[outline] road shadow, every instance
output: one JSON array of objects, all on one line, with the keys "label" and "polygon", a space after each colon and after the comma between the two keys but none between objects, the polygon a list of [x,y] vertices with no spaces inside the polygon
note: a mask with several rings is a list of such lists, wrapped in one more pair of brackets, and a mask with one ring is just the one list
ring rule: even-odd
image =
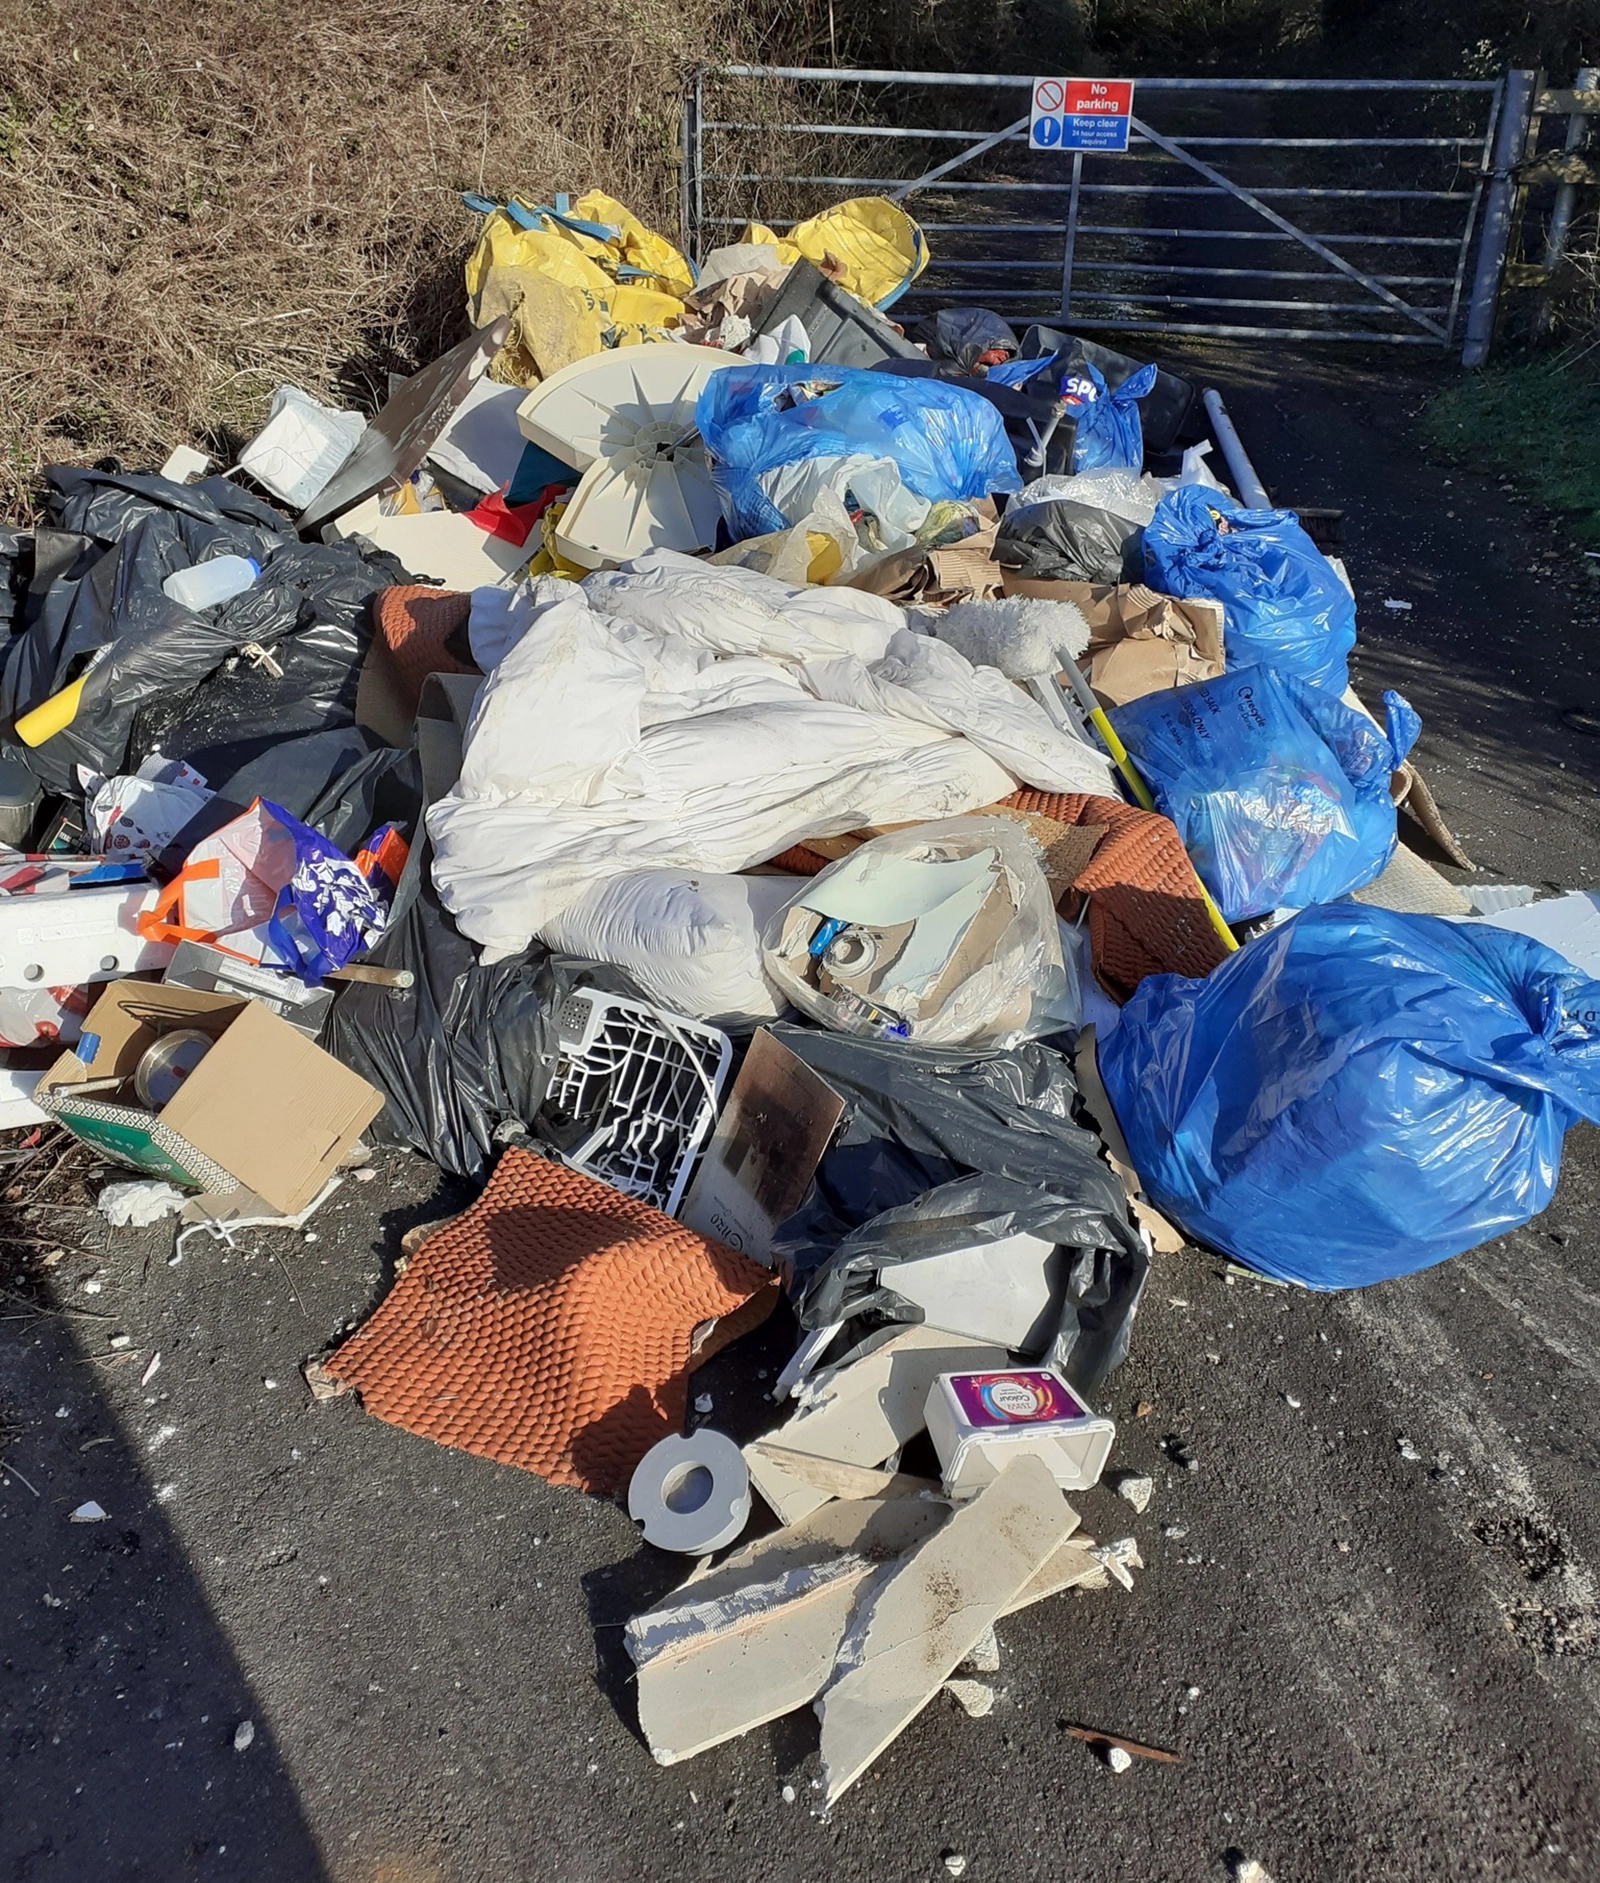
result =
[{"label": "road shadow", "polygon": [[[209,1875],[238,1883],[322,1883],[328,1875],[264,1712],[162,1507],[159,1451],[148,1462],[132,1451],[97,1381],[106,1365],[145,1367],[145,1355],[91,1354],[58,1312],[31,1312],[8,1294],[0,1353],[0,1516],[5,1538],[0,1580],[3,1633],[5,1783],[0,1799],[0,1876],[13,1883],[73,1878],[159,1883]],[[73,1522],[70,1513],[91,1500],[107,1513],[103,1521]],[[245,1749],[235,1750],[235,1732],[248,1720],[254,1733]]]}]

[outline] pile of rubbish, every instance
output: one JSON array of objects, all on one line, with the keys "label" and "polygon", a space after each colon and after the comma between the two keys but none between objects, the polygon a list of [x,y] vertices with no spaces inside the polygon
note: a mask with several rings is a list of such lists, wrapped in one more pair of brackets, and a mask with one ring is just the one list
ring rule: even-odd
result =
[{"label": "pile of rubbish", "polygon": [[[1420,721],[1394,692],[1375,718],[1348,683],[1358,608],[1326,514],[1244,507],[1224,484],[1259,486],[1214,392],[1066,332],[961,307],[903,327],[888,312],[928,259],[923,233],[891,202],[849,201],[781,236],[758,225],[696,263],[595,191],[572,202],[489,204],[466,273],[468,336],[366,418],[282,387],[264,428],[222,474],[185,445],[159,470],[51,468],[37,527],[0,530],[0,1010],[6,1126],[52,1123],[151,1182],[118,1184],[107,1214],[206,1234],[307,1220],[373,1142],[406,1148],[480,1188],[469,1209],[425,1236],[368,1322],[307,1368],[312,1389],[439,1442],[626,1504],[649,1546],[715,1562],[626,1628],[644,1737],[666,1764],[814,1703],[829,1805],[942,1688],[982,1712],[1002,1618],[1065,1590],[1133,1584],[1137,1543],[1087,1539],[1067,1498],[1102,1481],[1117,1435],[1094,1405],[1129,1348],[1151,1264],[1187,1241],[1306,1288],[1354,1288],[1441,1261],[1531,1219],[1551,1198],[1567,1125],[1600,1118],[1600,898],[1460,889],[1418,851],[1469,869],[1410,759]],[[690,1373],[782,1307],[798,1333],[763,1432],[741,1444],[691,1407]]]}]

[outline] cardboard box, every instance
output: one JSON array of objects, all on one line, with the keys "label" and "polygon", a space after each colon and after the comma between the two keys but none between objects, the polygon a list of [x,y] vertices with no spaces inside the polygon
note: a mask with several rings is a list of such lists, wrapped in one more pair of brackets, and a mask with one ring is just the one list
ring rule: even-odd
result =
[{"label": "cardboard box", "polygon": [[[81,1053],[93,1042],[92,1056],[64,1053],[39,1082],[33,1100],[67,1129],[112,1161],[204,1191],[225,1193],[243,1184],[282,1214],[295,1214],[317,1195],[364,1129],[383,1107],[381,1094],[256,1001],[168,985],[123,980],[108,987],[84,1021]],[[132,1102],[132,1088],[77,1094],[75,1088],[117,1078],[131,1080],[141,1058],[163,1033],[179,1027],[209,1031],[216,1042],[168,1103],[155,1113]]]},{"label": "cardboard box", "polygon": [[1112,708],[1157,691],[1218,678],[1224,672],[1222,604],[1198,598],[1181,600],[1139,585],[1027,580],[1007,573],[1006,595],[1070,602],[1082,609],[1090,629],[1090,647],[1081,664],[1102,703]]}]

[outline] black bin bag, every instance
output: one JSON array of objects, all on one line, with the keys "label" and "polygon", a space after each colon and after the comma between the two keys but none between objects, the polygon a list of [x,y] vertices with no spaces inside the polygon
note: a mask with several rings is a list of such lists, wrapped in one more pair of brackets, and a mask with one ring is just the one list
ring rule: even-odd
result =
[{"label": "black bin bag", "polygon": [[1056,1245],[1055,1326],[1042,1330],[1041,1355],[1087,1394],[1123,1361],[1149,1262],[1143,1240],[1130,1220],[1122,1185],[1099,1153],[1098,1139],[1071,1118],[1078,1091],[1069,1060],[1042,1041],[984,1055],[917,1048],[779,1024],[771,1031],[846,1100],[845,1118],[802,1206],[780,1228],[773,1244],[799,1318],[808,1330],[847,1321],[853,1334],[869,1338],[888,1326],[922,1320],[922,1310],[893,1293],[895,1264],[1028,1233]]},{"label": "black bin bag", "polygon": [[423,1152],[448,1173],[482,1181],[492,1162],[495,1130],[508,1119],[533,1120],[553,1071],[540,986],[545,953],[535,949],[485,968],[438,899],[431,880],[430,847],[424,834],[414,843],[382,937],[363,960],[373,966],[410,970],[414,983],[405,990],[358,983],[345,986],[334,1005],[322,1043],[329,1052],[384,1093],[385,1107],[372,1130],[375,1137]]},{"label": "black bin bag", "polygon": [[[73,794],[79,766],[108,775],[125,770],[157,747],[174,757],[227,751],[234,768],[277,739],[352,722],[356,679],[369,637],[371,595],[406,578],[398,560],[348,544],[303,544],[271,507],[218,477],[188,487],[160,477],[50,467],[49,524],[36,537],[36,569],[19,630],[5,643],[0,680],[0,722],[8,724],[88,672],[72,723],[28,753],[28,763],[48,790]],[[193,612],[164,596],[162,582],[177,570],[226,553],[248,557],[262,568],[258,583],[213,611]],[[228,660],[247,641],[269,650],[280,678],[260,662]],[[214,677],[214,691],[196,703]]]},{"label": "black bin bag", "polygon": [[1143,581],[1144,526],[1110,510],[1068,498],[1047,499],[1024,505],[1008,504],[995,538],[994,557],[1002,567],[1028,580],[1123,584]]}]

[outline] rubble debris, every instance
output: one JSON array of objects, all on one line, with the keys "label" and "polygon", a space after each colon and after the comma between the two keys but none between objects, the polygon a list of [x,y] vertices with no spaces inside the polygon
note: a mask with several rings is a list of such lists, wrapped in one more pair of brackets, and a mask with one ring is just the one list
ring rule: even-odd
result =
[{"label": "rubble debris", "polygon": [[254,1742],[256,1731],[253,1721],[246,1719],[237,1725],[232,1737],[233,1749],[237,1752],[245,1752]]},{"label": "rubble debris", "polygon": [[1106,1474],[1105,1480],[1118,1496],[1131,1505],[1137,1514],[1143,1514],[1150,1503],[1154,1488],[1154,1479],[1148,1475],[1130,1470],[1121,1470]]},{"label": "rubble debris", "polygon": [[874,1469],[810,1454],[767,1440],[754,1440],[747,1448],[746,1455],[756,1454],[764,1464],[821,1492],[825,1498],[855,1498],[902,1495],[938,1490],[937,1481],[908,1475],[888,1468]]},{"label": "rubble debris", "polygon": [[[874,1467],[924,1429],[928,1393],[940,1373],[1005,1365],[1004,1350],[932,1329],[908,1328],[851,1365],[821,1372],[803,1385],[798,1411],[770,1436],[778,1451],[800,1452],[836,1463]],[[785,1524],[794,1524],[827,1500],[819,1489],[780,1466],[757,1442],[744,1447],[753,1485]]]},{"label": "rubble debris", "polygon": [[809,1703],[828,1679],[857,1594],[884,1561],[894,1558],[945,1520],[948,1508],[930,1499],[899,1498],[835,1502],[820,1506],[795,1524],[744,1547],[717,1568],[692,1580],[665,1604],[628,1622],[623,1639],[635,1664],[640,1725],[659,1764],[673,1764]]},{"label": "rubble debris", "polygon": [[83,1524],[108,1520],[108,1514],[98,1502],[89,1500],[76,1507],[69,1515],[69,1522]]},{"label": "rubble debris", "polygon": [[961,1665],[961,1671],[969,1671],[979,1674],[992,1674],[998,1672],[1000,1664],[1000,1652],[996,1633],[992,1625],[975,1643]]},{"label": "rubble debris", "polygon": [[983,1682],[961,1678],[952,1678],[943,1682],[942,1688],[969,1718],[984,1718],[993,1712],[996,1698],[994,1689]]},{"label": "rubble debris", "polygon": [[954,1672],[982,1634],[1035,1577],[1077,1523],[1047,1467],[1033,1456],[1014,1459],[947,1523],[888,1570],[864,1596],[839,1647],[834,1675],[818,1699],[825,1802],[831,1807]]},{"label": "rubble debris", "polygon": [[329,1373],[323,1360],[313,1358],[304,1362],[301,1369],[305,1381],[314,1401],[324,1403],[343,1396],[352,1390],[349,1386]]},{"label": "rubble debris", "polygon": [[1108,1544],[1095,1546],[1090,1553],[1112,1578],[1129,1590],[1133,1589],[1132,1569],[1144,1567],[1134,1538],[1129,1537]]}]

